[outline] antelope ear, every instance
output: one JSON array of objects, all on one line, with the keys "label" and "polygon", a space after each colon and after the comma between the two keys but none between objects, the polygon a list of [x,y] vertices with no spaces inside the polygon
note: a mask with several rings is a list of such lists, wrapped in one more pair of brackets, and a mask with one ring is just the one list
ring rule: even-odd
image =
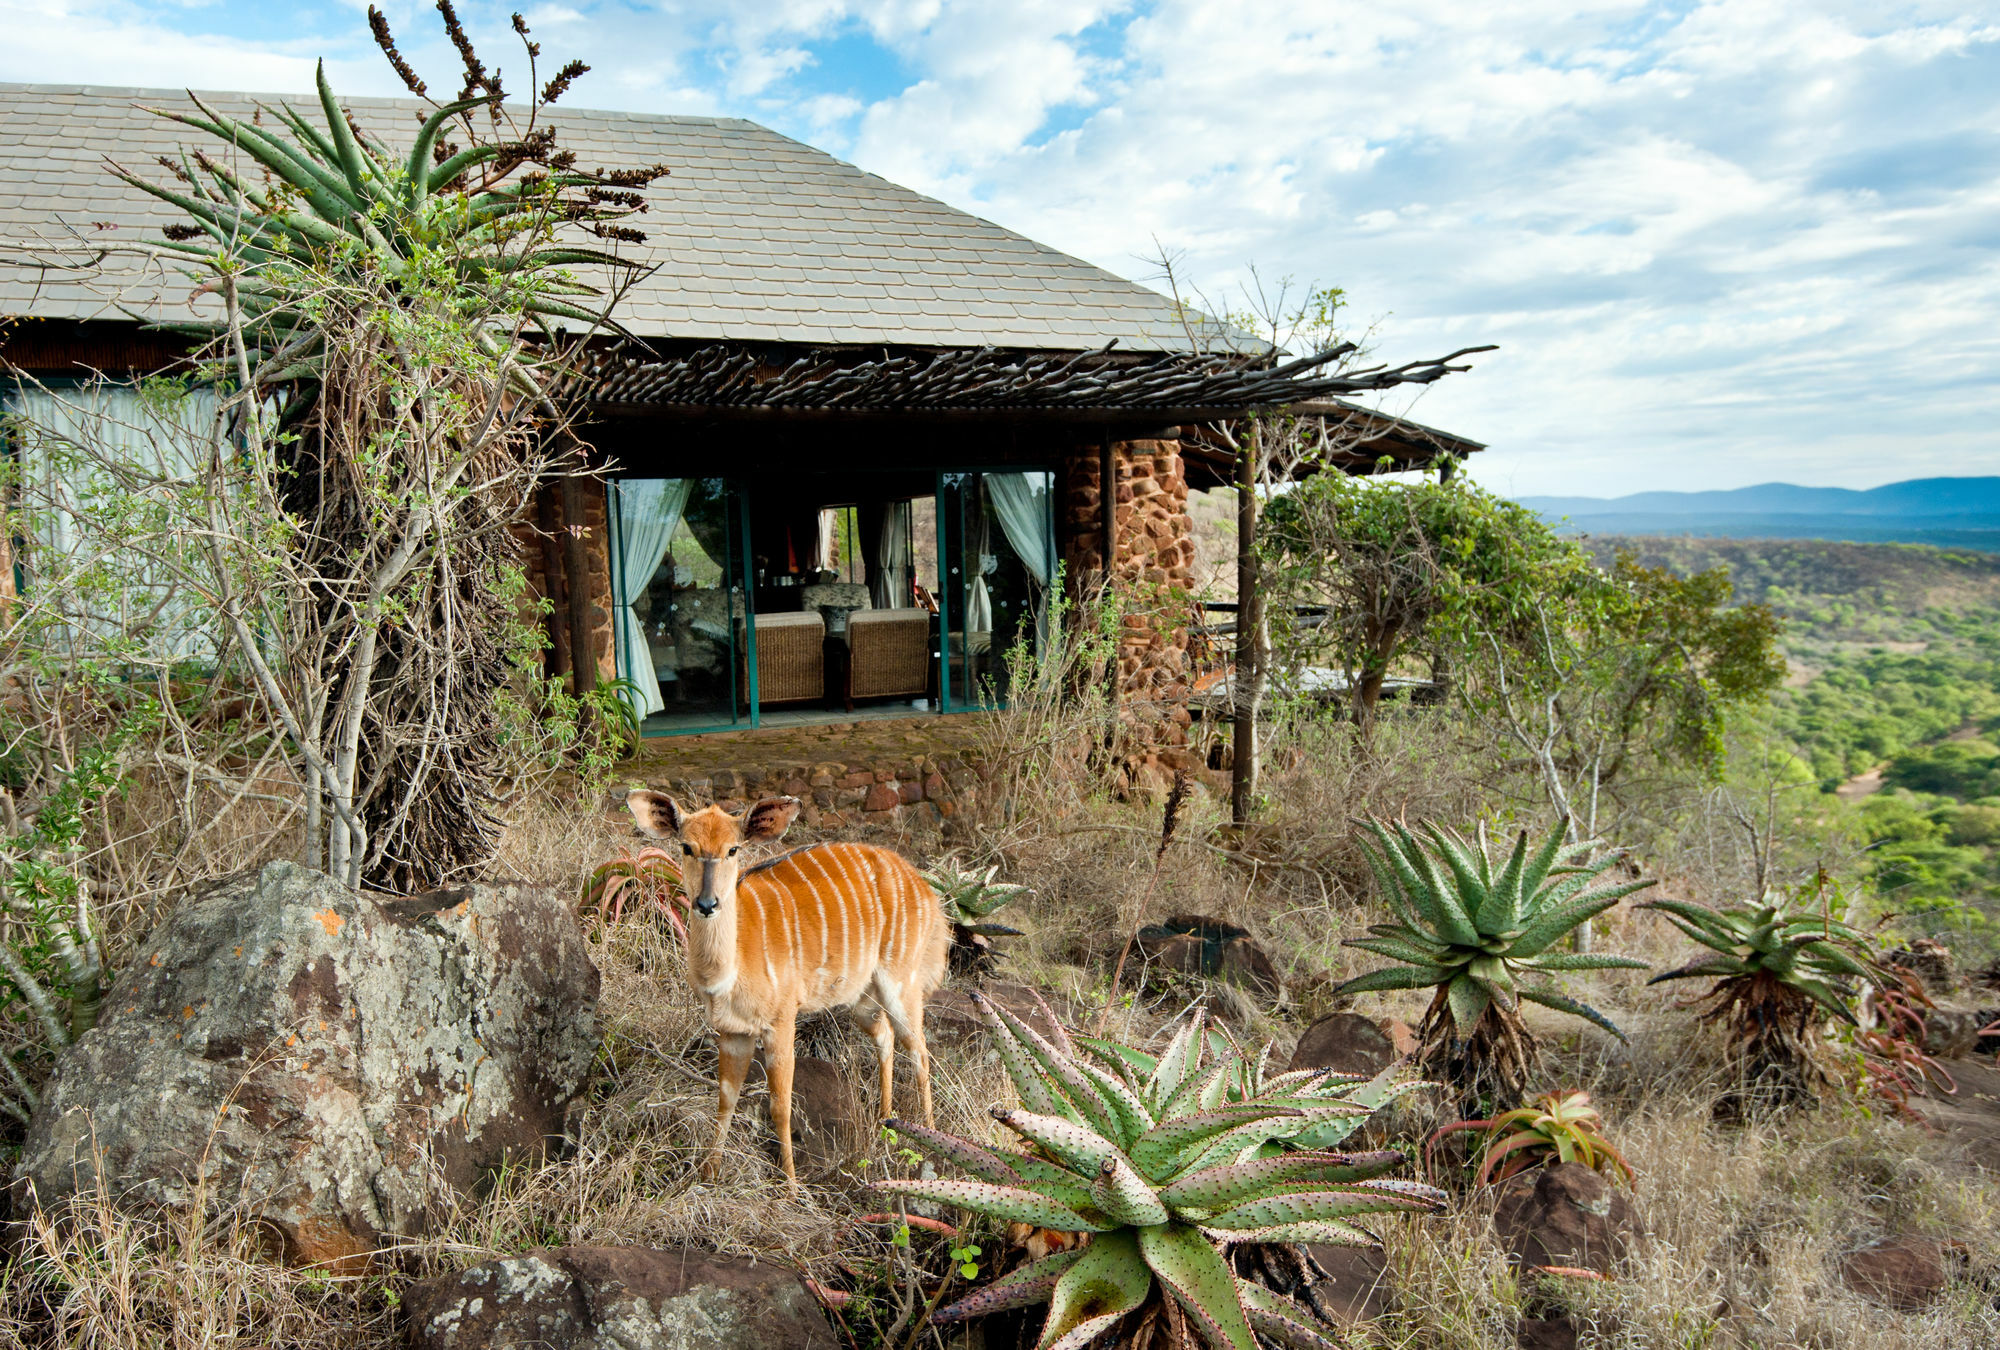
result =
[{"label": "antelope ear", "polygon": [[633,789],[626,796],[625,803],[642,833],[654,838],[670,838],[678,836],[684,818],[677,805],[667,794],[647,789]]},{"label": "antelope ear", "polygon": [[783,835],[802,809],[802,801],[790,795],[763,799],[749,809],[744,820],[744,834],[747,842],[763,842],[777,839]]}]

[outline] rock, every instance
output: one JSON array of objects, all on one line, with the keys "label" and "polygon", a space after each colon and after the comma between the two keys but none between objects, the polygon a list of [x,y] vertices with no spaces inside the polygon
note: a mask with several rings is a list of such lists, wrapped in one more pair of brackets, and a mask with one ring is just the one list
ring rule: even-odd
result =
[{"label": "rock", "polygon": [[1503,1188],[1493,1219],[1496,1233],[1514,1261],[1524,1266],[1568,1266],[1609,1273],[1615,1264],[1626,1257],[1645,1232],[1627,1196],[1586,1165],[1578,1163],[1563,1163],[1527,1172],[1510,1180]]},{"label": "rock", "polygon": [[1940,1059],[1962,1058],[1975,1052],[1979,1045],[1981,1029],[1991,1021],[1977,1010],[1935,1008],[1924,1011],[1924,1052]]},{"label": "rock", "polygon": [[1326,1277],[1313,1282],[1306,1291],[1306,1300],[1319,1315],[1338,1326],[1374,1320],[1388,1311],[1389,1293],[1386,1281],[1386,1255],[1379,1248],[1310,1243],[1304,1250]]},{"label": "rock", "polygon": [[568,905],[532,888],[478,886],[406,899],[359,894],[296,864],[276,862],[218,883],[180,906],[155,931],[108,995],[99,1024],[63,1054],[28,1131],[14,1175],[16,1216],[29,1190],[45,1207],[98,1180],[126,1206],[183,1209],[204,1198],[243,1205],[280,1239],[286,1259],[356,1270],[383,1238],[424,1232],[438,1183],[467,1193],[505,1163],[540,1157],[585,1082],[595,1054],[598,978]]},{"label": "rock", "polygon": [[1919,937],[1906,947],[1890,951],[1883,958],[1886,964],[1900,967],[1915,976],[1931,996],[1940,997],[1950,993],[1957,983],[1957,972],[1953,953],[1950,947],[1933,939]]},{"label": "rock", "polygon": [[1897,1237],[1850,1254],[1841,1263],[1842,1280],[1850,1289],[1886,1307],[1911,1312],[1929,1305],[1943,1293],[1949,1279],[1945,1248],[1936,1239]]},{"label": "rock", "polygon": [[1245,930],[1210,917],[1183,915],[1141,929],[1136,936],[1135,952],[1147,969],[1220,978],[1252,992],[1275,997],[1282,987],[1272,962]]},{"label": "rock", "polygon": [[1550,1317],[1538,1318],[1523,1318],[1517,1323],[1516,1343],[1520,1350],[1577,1350],[1579,1331],[1577,1326],[1567,1314],[1559,1314]]},{"label": "rock", "polygon": [[1339,1072],[1373,1076],[1398,1059],[1398,1053],[1389,1035],[1374,1021],[1357,1013],[1343,1012],[1320,1018],[1302,1035],[1291,1057],[1288,1069],[1331,1069]]},{"label": "rock", "polygon": [[858,1087],[841,1067],[826,1059],[800,1056],[794,1064],[792,1132],[798,1165],[807,1176],[822,1176],[836,1171],[865,1147],[869,1122],[858,1094]]},{"label": "rock", "polygon": [[542,1250],[478,1265],[418,1290],[410,1296],[410,1343],[418,1350],[484,1350],[488,1347],[534,1347],[538,1350],[834,1350],[839,1343],[822,1308],[793,1271],[783,1267],[693,1252],[586,1246]]},{"label": "rock", "polygon": [[[946,988],[933,995],[925,1004],[925,1025],[927,1038],[941,1037],[958,1040],[985,1033],[985,1025],[967,991],[956,988]],[[1068,1017],[1071,1011],[1026,986],[1012,983],[999,982],[982,985],[979,993],[1018,1017],[1045,1037],[1054,1035],[1056,1028],[1042,1005],[1045,1000],[1059,1016]]]}]

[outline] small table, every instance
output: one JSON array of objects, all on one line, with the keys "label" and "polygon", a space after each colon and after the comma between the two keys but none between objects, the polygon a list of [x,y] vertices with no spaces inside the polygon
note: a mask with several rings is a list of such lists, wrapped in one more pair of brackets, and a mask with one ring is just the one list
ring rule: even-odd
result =
[{"label": "small table", "polygon": [[824,641],[824,675],[828,708],[840,706],[849,713],[853,711],[851,650],[848,641],[849,617],[858,609],[867,608],[865,604],[823,603],[815,606],[825,622],[826,634]]}]

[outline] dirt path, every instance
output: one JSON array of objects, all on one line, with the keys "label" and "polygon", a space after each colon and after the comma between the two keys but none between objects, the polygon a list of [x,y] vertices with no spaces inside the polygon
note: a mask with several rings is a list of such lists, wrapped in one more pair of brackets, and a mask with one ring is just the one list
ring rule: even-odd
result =
[{"label": "dirt path", "polygon": [[1881,790],[1887,763],[1877,765],[1865,772],[1853,777],[1836,787],[1835,795],[1845,802],[1856,802]]}]

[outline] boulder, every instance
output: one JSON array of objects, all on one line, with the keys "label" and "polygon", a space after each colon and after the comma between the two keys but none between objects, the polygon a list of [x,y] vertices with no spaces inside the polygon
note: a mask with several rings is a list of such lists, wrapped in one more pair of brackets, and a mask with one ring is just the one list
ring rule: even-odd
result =
[{"label": "boulder", "polygon": [[[957,988],[946,988],[933,995],[925,1004],[925,1028],[927,1037],[960,1040],[985,1032],[985,1024],[967,991]],[[1074,1013],[1060,1002],[1024,985],[1002,982],[981,985],[979,992],[992,1002],[1013,1014],[1044,1036],[1052,1036],[1056,1029],[1043,1005],[1067,1019]]]},{"label": "boulder", "polygon": [[1336,1326],[1349,1326],[1381,1317],[1388,1309],[1389,1293],[1386,1276],[1386,1255],[1381,1248],[1312,1243],[1304,1249],[1324,1277],[1314,1280],[1305,1291],[1306,1302],[1324,1319]]},{"label": "boulder", "polygon": [[1326,1069],[1372,1077],[1400,1057],[1391,1037],[1374,1021],[1356,1013],[1342,1012],[1324,1017],[1312,1024],[1300,1038],[1288,1066],[1289,1070]]},{"label": "boulder", "polygon": [[1950,1276],[1945,1247],[1935,1239],[1898,1236],[1847,1255],[1841,1266],[1842,1281],[1853,1291],[1889,1308],[1912,1312],[1930,1305],[1944,1292]]},{"label": "boulder", "polygon": [[1516,1344],[1519,1350],[1577,1350],[1579,1330],[1574,1321],[1566,1314],[1559,1313],[1554,1316],[1519,1319],[1516,1332]]},{"label": "boulder", "polygon": [[63,1053],[28,1131],[13,1178],[17,1217],[29,1193],[44,1206],[97,1186],[135,1208],[241,1203],[281,1241],[285,1258],[355,1270],[383,1238],[424,1232],[441,1184],[466,1193],[504,1164],[541,1155],[585,1082],[595,1054],[598,978],[570,909],[545,891],[480,885],[408,899],[359,894],[312,870],[279,861],[218,883],[184,903],[157,928],[108,994],[99,1024]]},{"label": "boulder", "polygon": [[870,1126],[856,1084],[842,1067],[826,1059],[807,1056],[794,1061],[792,1133],[798,1166],[809,1178],[832,1174],[866,1147]]},{"label": "boulder", "polygon": [[1267,996],[1277,996],[1282,986],[1272,962],[1244,929],[1207,916],[1182,915],[1140,929],[1135,938],[1135,952],[1146,970],[1220,978],[1247,990]]},{"label": "boulder", "polygon": [[1607,1183],[1596,1171],[1581,1163],[1560,1163],[1520,1174],[1504,1185],[1493,1218],[1496,1233],[1514,1261],[1526,1267],[1549,1266],[1584,1268],[1608,1275],[1616,1263],[1628,1256],[1645,1231],[1626,1194]]},{"label": "boulder", "polygon": [[1932,997],[1941,997],[1950,993],[1957,984],[1957,970],[1954,955],[1950,947],[1934,939],[1918,938],[1905,947],[1886,952],[1883,959],[1886,964],[1902,968],[1915,976]]},{"label": "boulder", "polygon": [[1980,1031],[1992,1020],[1979,1010],[1940,1007],[1926,1010],[1924,1016],[1924,1052],[1938,1059],[1957,1059],[1976,1053],[1980,1042]]},{"label": "boulder", "polygon": [[417,1290],[409,1298],[411,1344],[418,1350],[484,1350],[488,1347],[534,1347],[538,1350],[835,1350],[839,1342],[821,1306],[794,1271],[784,1267],[685,1251],[580,1246],[541,1250],[477,1265]]}]

